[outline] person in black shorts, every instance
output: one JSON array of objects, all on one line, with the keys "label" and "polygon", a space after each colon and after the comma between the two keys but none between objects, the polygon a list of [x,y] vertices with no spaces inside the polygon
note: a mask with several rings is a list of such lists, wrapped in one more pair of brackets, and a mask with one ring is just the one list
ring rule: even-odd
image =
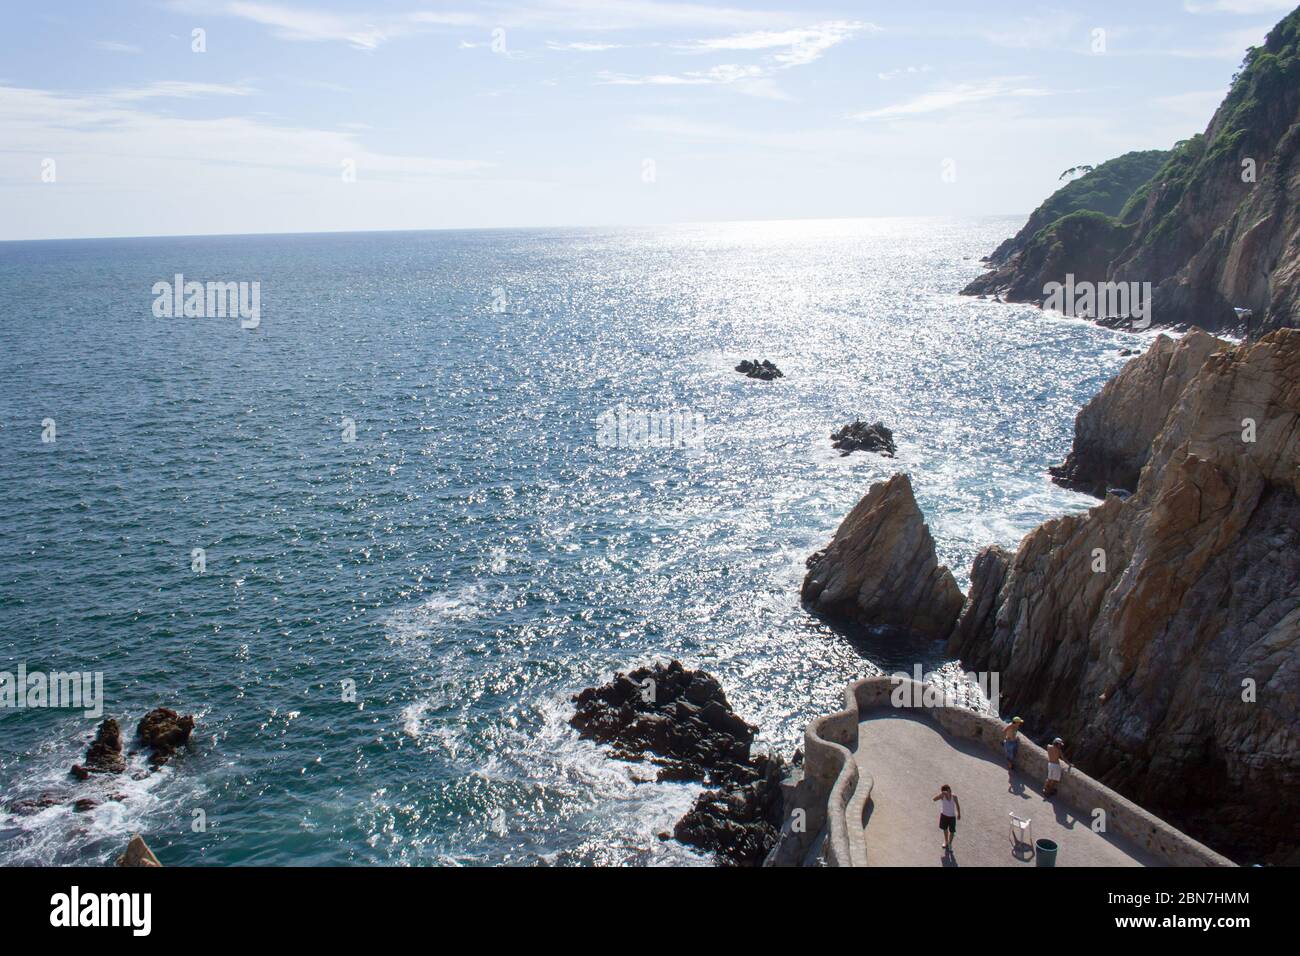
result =
[{"label": "person in black shorts", "polygon": [[949,786],[945,784],[931,801],[941,801],[939,827],[944,836],[943,849],[950,850],[956,832],[957,822],[961,816],[960,802]]}]

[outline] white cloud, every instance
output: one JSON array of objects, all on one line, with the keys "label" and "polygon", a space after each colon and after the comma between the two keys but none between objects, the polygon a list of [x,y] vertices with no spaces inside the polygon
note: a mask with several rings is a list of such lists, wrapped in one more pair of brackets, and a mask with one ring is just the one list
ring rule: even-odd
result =
[{"label": "white cloud", "polygon": [[132,54],[137,54],[142,52],[140,47],[114,40],[100,40],[95,42],[95,46],[100,49],[109,52]]},{"label": "white cloud", "polygon": [[[190,119],[151,112],[134,104],[153,96],[194,95],[207,84],[162,83],[138,90],[116,90],[103,94],[71,95],[36,89],[0,86],[0,126],[6,129],[6,153],[11,157],[27,154],[56,157],[62,169],[92,170],[122,184],[145,185],[165,193],[160,181],[196,175],[195,170],[210,166],[250,166],[296,170],[336,178],[342,159],[353,159],[360,174],[415,178],[471,173],[491,165],[482,161],[385,155],[368,150],[352,132],[277,125],[245,117]],[[204,92],[230,92],[244,88],[213,86]],[[189,86],[189,94],[176,89]]]},{"label": "white cloud", "polygon": [[1023,85],[1024,77],[993,78],[980,83],[958,85],[926,93],[909,100],[881,108],[859,112],[851,115],[851,119],[863,121],[883,119],[897,119],[945,111],[985,101],[1050,95],[1048,90]]},{"label": "white cloud", "polygon": [[1195,14],[1221,12],[1239,14],[1254,14],[1291,11],[1295,0],[1208,0],[1208,2],[1197,2],[1197,0],[1185,0],[1184,8],[1187,12]]},{"label": "white cloud", "polygon": [[105,98],[117,101],[126,102],[155,98],[193,98],[201,96],[247,96],[258,92],[252,87],[242,83],[233,85],[182,81],[158,81],[143,87],[119,89],[104,94]]},{"label": "white cloud", "polygon": [[499,26],[596,32],[603,31],[649,29],[763,29],[789,25],[791,14],[748,10],[732,7],[639,0],[535,0],[531,3],[512,2],[478,5],[467,2],[464,10],[413,10],[401,13],[337,12],[254,0],[168,0],[171,9],[196,15],[235,17],[266,26],[283,39],[307,42],[343,42],[358,50],[373,51],[390,40],[431,29],[451,27],[493,29]]},{"label": "white cloud", "polygon": [[734,51],[754,51],[787,48],[784,52],[773,54],[771,60],[780,67],[806,65],[821,57],[826,51],[860,32],[878,33],[880,28],[872,23],[840,20],[824,22],[805,27],[775,31],[754,31],[711,39],[694,41],[683,45],[684,49],[697,52]]},{"label": "white cloud", "polygon": [[293,7],[249,0],[173,0],[169,5],[177,11],[199,15],[235,17],[271,28],[275,35],[288,40],[308,42],[343,42],[358,50],[372,51],[389,40],[415,32],[424,27],[441,26],[468,26],[481,23],[480,17],[472,14],[417,12],[397,15],[343,14],[297,6]]},{"label": "white cloud", "polygon": [[900,68],[876,74],[881,81],[890,81],[904,75],[913,75],[932,72],[932,68],[928,65],[918,66],[909,66],[905,68]]},{"label": "white cloud", "polygon": [[579,41],[563,43],[548,41],[546,45],[548,49],[559,51],[582,52],[603,52],[611,50],[624,48],[625,44],[594,42],[585,42]]},{"label": "white cloud", "polygon": [[700,71],[687,71],[681,74],[630,75],[613,73],[604,71],[597,75],[597,82],[606,85],[625,85],[629,86],[648,85],[709,85],[728,84],[747,79],[754,79],[762,76],[764,71],[760,66],[743,66],[735,64],[723,64]]},{"label": "white cloud", "polygon": [[731,63],[717,65],[705,70],[643,75],[630,75],[606,71],[597,75],[597,82],[606,85],[668,85],[687,86],[728,85],[745,94],[769,99],[786,100],[792,99],[777,86],[773,78],[778,71],[813,63],[832,47],[863,31],[876,32],[880,28],[860,21],[829,21],[807,27],[777,31],[755,31],[681,44],[679,48],[693,53],[783,50],[762,57],[759,63],[746,65]]},{"label": "white cloud", "polygon": [[1021,17],[1010,23],[982,29],[980,33],[986,40],[996,45],[1016,49],[1049,49],[1069,45],[1073,41],[1083,44],[1088,40],[1088,31],[1081,26],[1079,15],[1066,13],[1052,13],[1041,15]]}]

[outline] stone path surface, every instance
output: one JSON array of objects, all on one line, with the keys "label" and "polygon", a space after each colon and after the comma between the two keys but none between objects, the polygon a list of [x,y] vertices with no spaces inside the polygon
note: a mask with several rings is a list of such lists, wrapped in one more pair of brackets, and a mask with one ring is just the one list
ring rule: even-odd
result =
[{"label": "stone path surface", "polygon": [[[859,727],[859,742],[855,757],[861,769],[875,779],[865,819],[868,866],[1035,866],[1034,859],[1023,846],[1014,854],[1008,813],[1032,820],[1032,837],[1053,839],[1059,846],[1056,866],[1157,866],[1160,861],[1127,840],[1091,831],[1091,814],[1041,796],[1042,780],[1027,780],[1019,771],[1009,776],[1005,763],[984,747],[949,736],[927,719],[888,709],[866,713]],[[950,856],[942,849],[938,804],[930,800],[946,782],[960,799],[963,814]]]}]

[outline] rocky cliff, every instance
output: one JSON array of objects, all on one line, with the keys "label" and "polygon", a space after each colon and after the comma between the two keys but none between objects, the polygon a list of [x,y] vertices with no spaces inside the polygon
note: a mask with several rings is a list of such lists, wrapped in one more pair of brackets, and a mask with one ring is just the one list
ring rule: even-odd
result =
[{"label": "rocky cliff", "polygon": [[[973,568],[971,595],[948,646],[967,668],[1001,672],[1002,711],[1022,714],[1032,737],[1063,736],[1082,769],[1230,856],[1243,861],[1300,862],[1300,515],[1300,330],[1282,329],[1253,344],[1225,348],[1204,336],[1176,346],[1162,340],[1115,381],[1096,415],[1098,422],[1126,407],[1135,414],[1114,455],[1102,456],[1099,467],[1131,470],[1141,456],[1141,435],[1161,418],[1131,499],[1109,498],[1089,512],[1047,522],[1024,539],[1015,555],[987,550]],[[1199,353],[1209,353],[1170,405],[1169,396]]]},{"label": "rocky cliff", "polygon": [[949,569],[938,564],[931,534],[916,503],[908,475],[897,474],[887,481],[875,484],[844,519],[827,548],[810,556],[801,598],[809,608],[830,619],[870,627],[894,628],[929,637],[944,637],[951,629],[962,607],[962,595]]},{"label": "rocky cliff", "polygon": [[1176,341],[1162,334],[1145,353],[1133,359],[1077,414],[1073,448],[1065,462],[1050,471],[1058,483],[1102,498],[1112,488],[1134,491],[1153,444],[1179,397],[1213,351],[1228,347],[1228,343],[1196,329]]},{"label": "rocky cliff", "polygon": [[[1134,190],[1118,216],[1094,207],[1062,213],[1057,193],[1029,219],[1036,231],[1010,239],[988,260],[995,268],[963,290],[968,294],[1001,293],[1012,301],[1042,302],[1048,282],[1065,282],[1068,272],[1088,281],[1152,283],[1151,319],[1156,325],[1186,327],[1196,324],[1214,331],[1239,330],[1254,333],[1300,324],[1300,12],[1298,8],[1273,28],[1262,47],[1251,48],[1227,96],[1203,133],[1178,144],[1150,180]],[[1085,185],[1104,165],[1077,182]]]}]

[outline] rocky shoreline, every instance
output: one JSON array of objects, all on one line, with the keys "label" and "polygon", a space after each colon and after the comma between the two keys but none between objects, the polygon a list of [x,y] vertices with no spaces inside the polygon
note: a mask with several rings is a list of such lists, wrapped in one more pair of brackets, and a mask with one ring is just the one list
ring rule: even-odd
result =
[{"label": "rocky shoreline", "polygon": [[1078,414],[1073,451],[1054,477],[1061,482],[1106,498],[1090,511],[1049,521],[1025,537],[1015,552],[989,546],[974,560],[969,593],[962,597],[946,568],[940,568],[906,474],[875,484],[843,522],[829,547],[811,556],[802,594],[809,609],[838,621],[902,628],[922,638],[947,637],[947,651],[967,669],[1000,673],[1003,708],[1073,740],[1073,756],[1082,770],[1230,857],[1279,863],[1300,863],[1296,844],[1277,837],[1294,831],[1300,779],[1300,672],[1294,666],[1300,639],[1300,330],[1283,329],[1238,347],[1195,330],[1176,342],[1161,335]]},{"label": "rocky shoreline", "polygon": [[[137,738],[140,746],[131,752],[148,751],[149,770],[136,773],[138,777],[143,777],[163,766],[188,742],[195,724],[194,716],[182,716],[170,708],[160,707],[148,712],[137,725]],[[108,778],[126,773],[128,768],[126,752],[120,724],[115,718],[105,718],[98,727],[81,762],[72,764],[69,773],[76,781],[85,782],[97,776]],[[74,795],[44,792],[36,796],[16,799],[5,804],[8,811],[21,816],[28,816],[65,803],[78,813],[90,812],[104,802],[113,803],[126,800],[125,794],[115,791],[102,792],[96,797]],[[152,865],[131,863],[123,865]]]},{"label": "rocky shoreline", "polygon": [[677,823],[670,838],[714,854],[720,863],[739,866],[759,866],[778,840],[783,810],[781,783],[786,768],[781,758],[751,751],[758,730],[734,713],[719,682],[704,671],[689,670],[676,660],[615,675],[611,683],[586,689],[573,697],[575,712],[570,721],[582,737],[610,747],[610,757],[634,762],[647,761],[659,767],[657,781],[700,781],[708,787],[697,799],[693,808]]},{"label": "rocky shoreline", "polygon": [[[841,523],[827,547],[810,556],[800,595],[807,608],[833,625],[891,631],[921,641],[940,641],[965,670],[999,673],[1002,708],[1072,740],[1072,757],[1084,772],[1231,858],[1295,863],[1297,847],[1277,840],[1300,812],[1299,672],[1291,664],[1300,645],[1300,330],[1285,329],[1237,346],[1196,329],[1176,340],[1160,335],[1077,414],[1071,455],[1052,471],[1054,480],[1104,499],[1089,511],[1048,521],[1027,535],[1014,551],[992,545],[975,557],[967,595],[939,559],[906,473],[875,483]],[[783,823],[782,760],[752,752],[757,730],[735,714],[717,680],[674,661],[632,671],[574,696],[573,726],[619,759],[651,762],[660,781],[699,781],[708,787],[671,835],[732,865],[759,865],[776,843]]]}]

